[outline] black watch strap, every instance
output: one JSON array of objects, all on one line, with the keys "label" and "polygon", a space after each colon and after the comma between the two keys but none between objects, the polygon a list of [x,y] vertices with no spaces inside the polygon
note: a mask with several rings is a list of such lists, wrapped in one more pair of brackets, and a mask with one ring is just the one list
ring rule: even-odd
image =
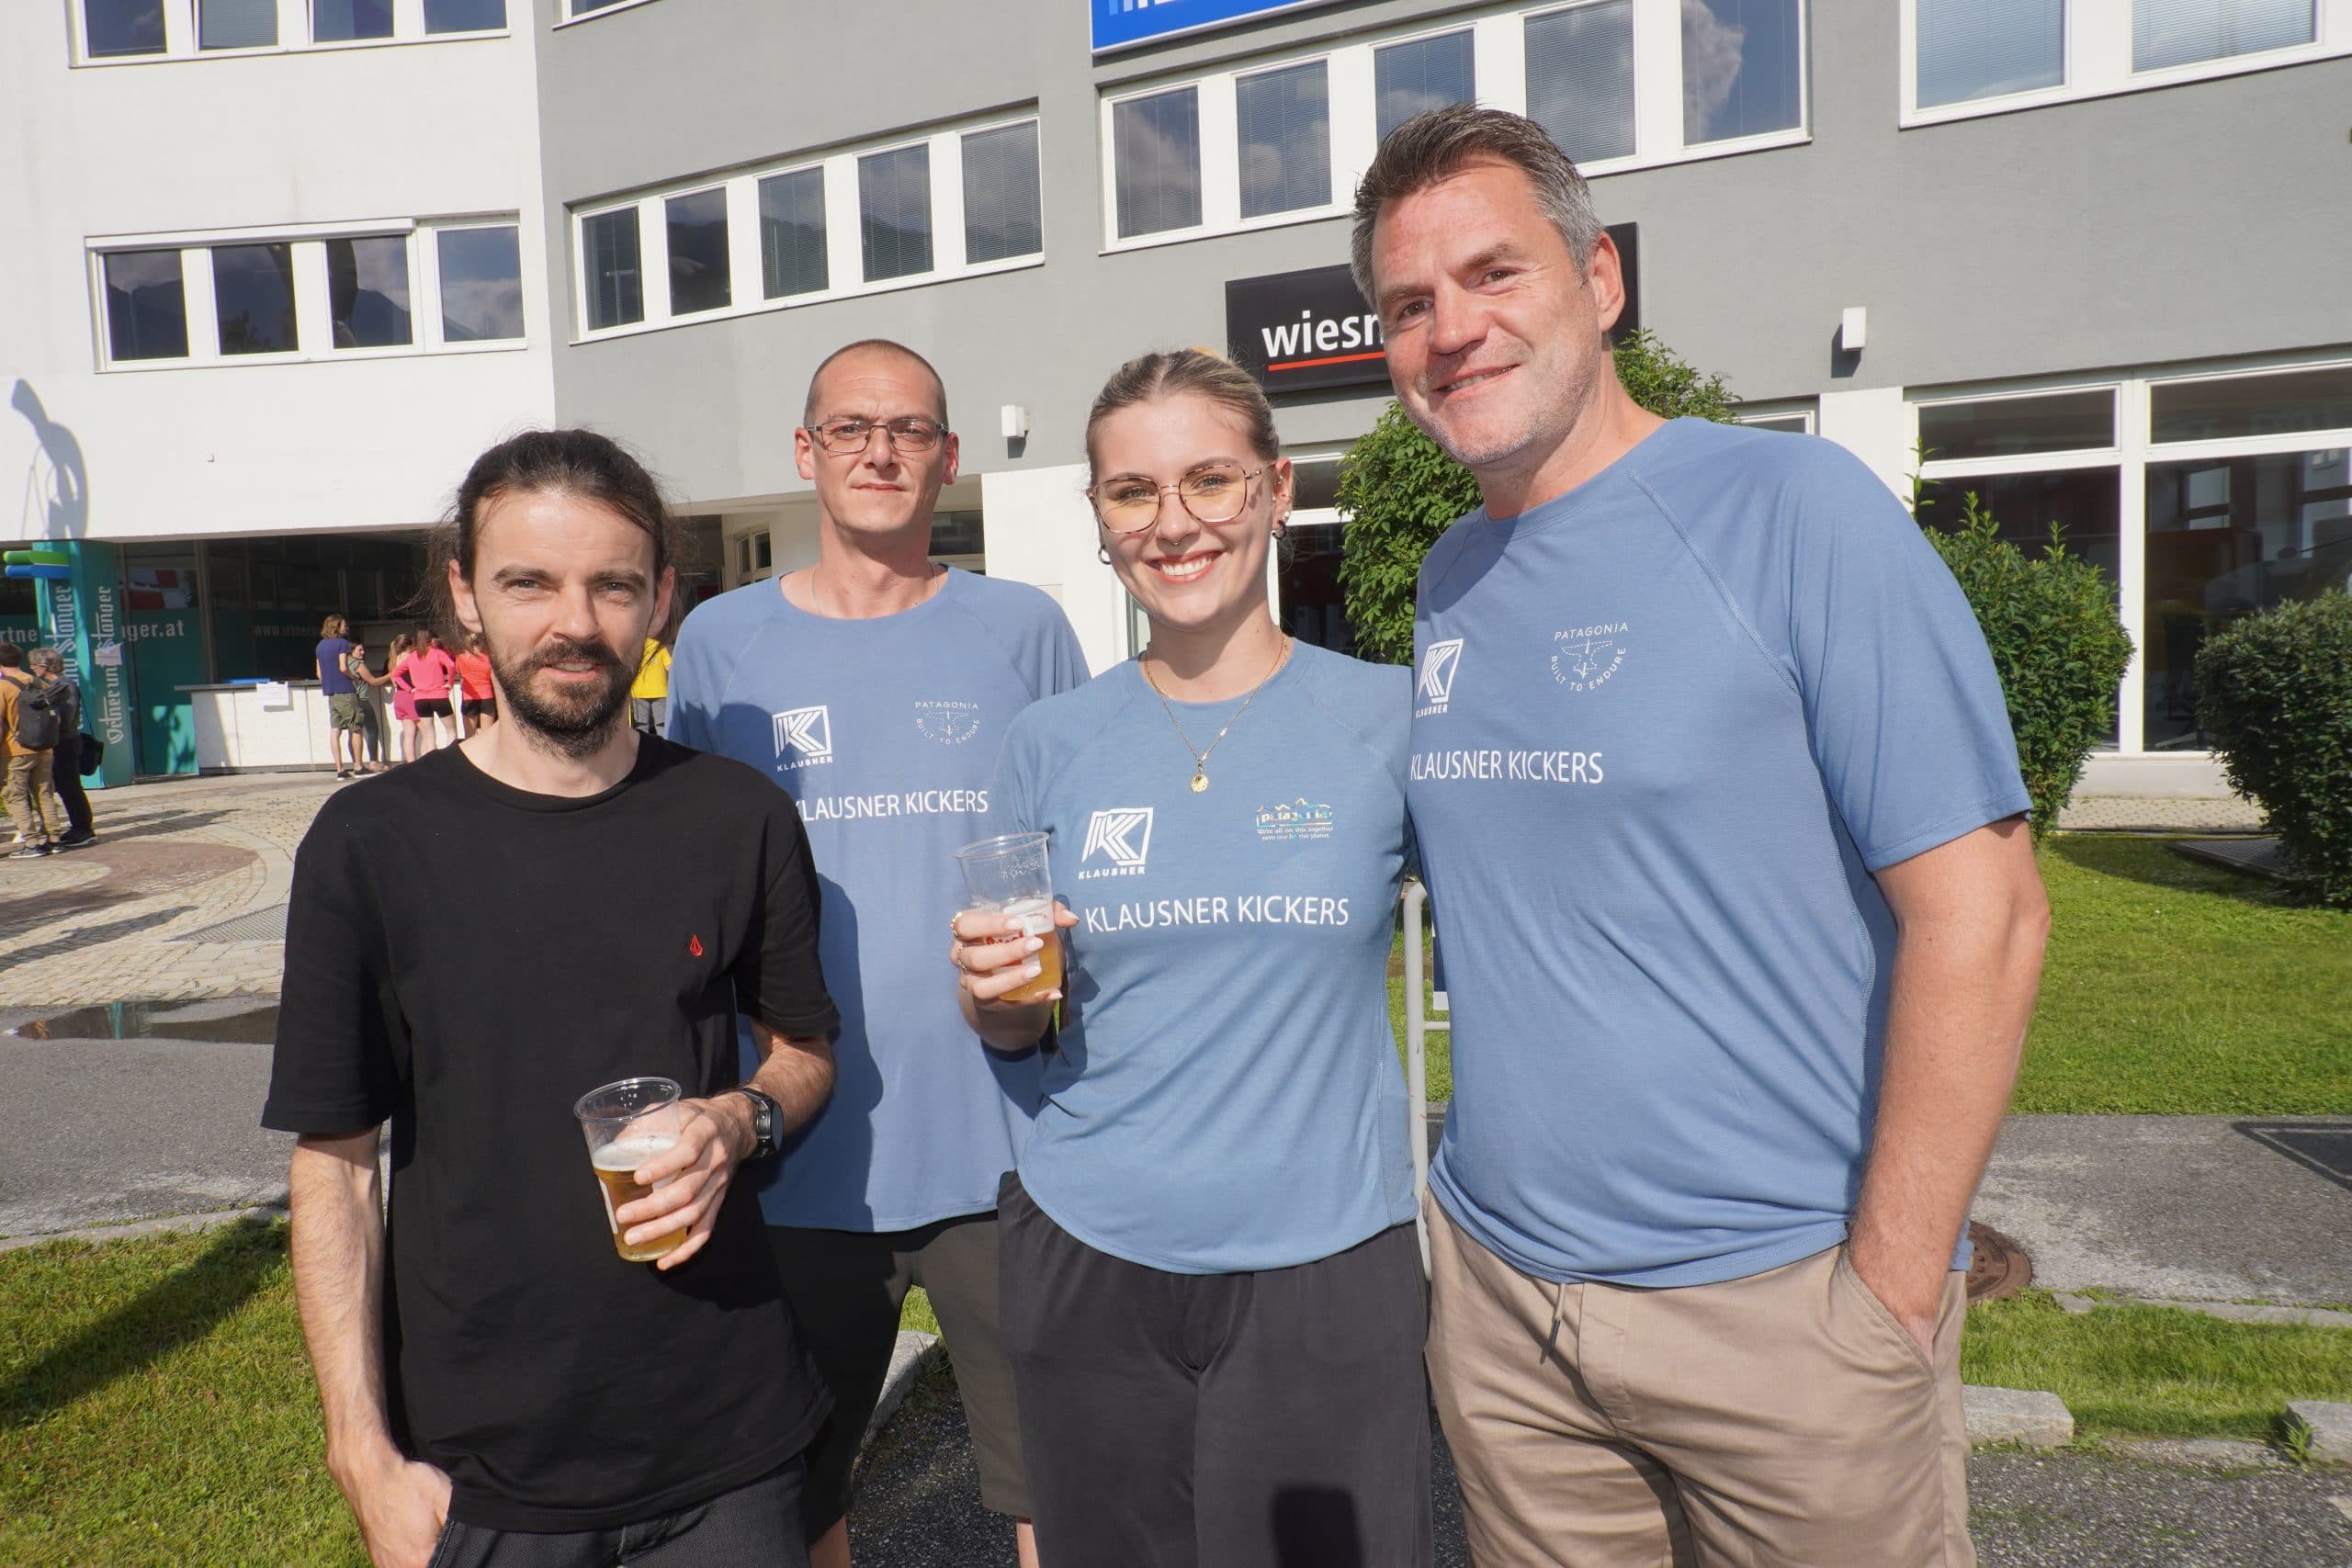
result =
[{"label": "black watch strap", "polygon": [[752,1160],[763,1159],[775,1153],[780,1148],[782,1116],[781,1108],[777,1101],[763,1091],[745,1084],[735,1086],[727,1092],[741,1095],[750,1102],[752,1111],[754,1146],[746,1158]]}]

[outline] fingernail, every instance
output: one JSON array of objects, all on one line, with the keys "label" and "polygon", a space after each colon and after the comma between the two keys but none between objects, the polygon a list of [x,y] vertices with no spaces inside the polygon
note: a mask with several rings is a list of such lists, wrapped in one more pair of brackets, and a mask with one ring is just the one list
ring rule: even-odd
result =
[{"label": "fingernail", "polygon": [[1043,945],[1043,938],[1032,937],[1026,940],[1023,945],[1023,951],[1027,953],[1035,953],[1041,950]]},{"label": "fingernail", "polygon": [[1041,965],[1034,959],[1023,964],[1022,967],[1022,973],[1026,977],[1035,977],[1041,974]]}]

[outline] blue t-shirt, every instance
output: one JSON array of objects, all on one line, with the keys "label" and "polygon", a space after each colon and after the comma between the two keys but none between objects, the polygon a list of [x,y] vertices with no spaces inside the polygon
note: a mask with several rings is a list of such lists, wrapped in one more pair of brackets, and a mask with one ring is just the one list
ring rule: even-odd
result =
[{"label": "blue t-shirt", "polygon": [[1872,873],[2027,808],[2002,693],[1972,609],[1912,518],[1860,461],[1831,442],[1682,420],[1668,424],[1570,493],[1499,524],[1473,512],[1432,547],[1419,577],[1410,796],[1451,987],[1454,1099],[1431,1180],[1441,1203],[1482,1245],[1537,1278],[1676,1286],[1749,1276],[1838,1244],[1845,1234],[1871,1129],[1895,930]]},{"label": "blue t-shirt", "polygon": [[[990,809],[989,781],[1008,724],[1032,702],[1085,682],[1084,658],[1060,608],[1036,588],[953,571],[925,603],[892,616],[862,620],[825,618],[792,607],[774,581],[752,583],[704,604],[684,623],[671,671],[669,738],[754,764],[797,800],[822,886],[820,961],[842,1015],[832,1096],[763,1175],[763,1208],[771,1224],[893,1232],[991,1209],[1038,1104],[1039,1056],[992,1053],[962,1021],[948,961],[948,919],[968,902],[954,851],[1011,827],[1004,811]],[[757,1061],[744,1031],[745,1071]]]},{"label": "blue t-shirt", "polygon": [[1009,733],[994,794],[1011,826],[1050,832],[1054,888],[1081,921],[1069,935],[1070,1015],[1046,1070],[1046,1103],[1018,1168],[1041,1210],[1084,1243],[1134,1263],[1185,1274],[1284,1269],[1329,1256],[1413,1217],[1413,1190],[1404,1082],[1385,1004],[1392,915],[1410,843],[1403,794],[1408,675],[1300,644],[1237,720],[1243,700],[1170,705],[1193,747],[1205,747],[1234,719],[1208,759],[1209,788],[1193,793],[1193,759],[1134,661],[1023,714]]},{"label": "blue t-shirt", "polygon": [[352,677],[342,669],[342,657],[354,650],[355,645],[345,637],[332,637],[320,641],[315,649],[322,694],[331,695],[353,693],[356,690]]}]

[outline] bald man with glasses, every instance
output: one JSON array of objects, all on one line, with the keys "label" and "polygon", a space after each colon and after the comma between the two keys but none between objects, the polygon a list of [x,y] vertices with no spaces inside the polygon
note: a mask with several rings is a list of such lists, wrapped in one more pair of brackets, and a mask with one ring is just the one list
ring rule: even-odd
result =
[{"label": "bald man with glasses", "polygon": [[816,492],[819,553],[815,565],[735,590],[697,608],[680,631],[671,675],[669,738],[757,765],[797,801],[823,885],[822,967],[842,1006],[835,1095],[771,1171],[761,1197],[788,1297],[837,1401],[831,1421],[811,1449],[805,1509],[814,1568],[847,1568],[850,1465],[888,1370],[904,1295],[915,1284],[928,1291],[956,1371],[972,1430],[984,1505],[1016,1520],[1021,1563],[1035,1564],[1011,1381],[998,1330],[996,1195],[1039,1106],[1039,1055],[984,1050],[937,976],[943,913],[966,902],[954,850],[1001,830],[988,792],[1005,727],[1023,706],[1088,679],[1083,656],[1061,610],[1038,589],[938,566],[928,552],[940,491],[957,478],[958,451],[940,377],[915,350],[880,339],[838,349],[816,370],[794,446],[797,470]]}]

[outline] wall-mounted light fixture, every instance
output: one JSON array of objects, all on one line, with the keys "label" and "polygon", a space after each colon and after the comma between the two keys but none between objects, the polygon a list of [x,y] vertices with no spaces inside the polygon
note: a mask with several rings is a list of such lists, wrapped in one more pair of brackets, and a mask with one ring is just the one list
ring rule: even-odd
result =
[{"label": "wall-mounted light fixture", "polygon": [[1860,353],[1866,345],[1866,307],[1856,306],[1844,308],[1842,311],[1838,340],[1840,349],[1848,353]]},{"label": "wall-mounted light fixture", "polygon": [[1025,439],[1029,429],[1029,412],[1023,405],[1006,404],[1001,406],[1001,429],[1003,438],[1009,441]]}]

